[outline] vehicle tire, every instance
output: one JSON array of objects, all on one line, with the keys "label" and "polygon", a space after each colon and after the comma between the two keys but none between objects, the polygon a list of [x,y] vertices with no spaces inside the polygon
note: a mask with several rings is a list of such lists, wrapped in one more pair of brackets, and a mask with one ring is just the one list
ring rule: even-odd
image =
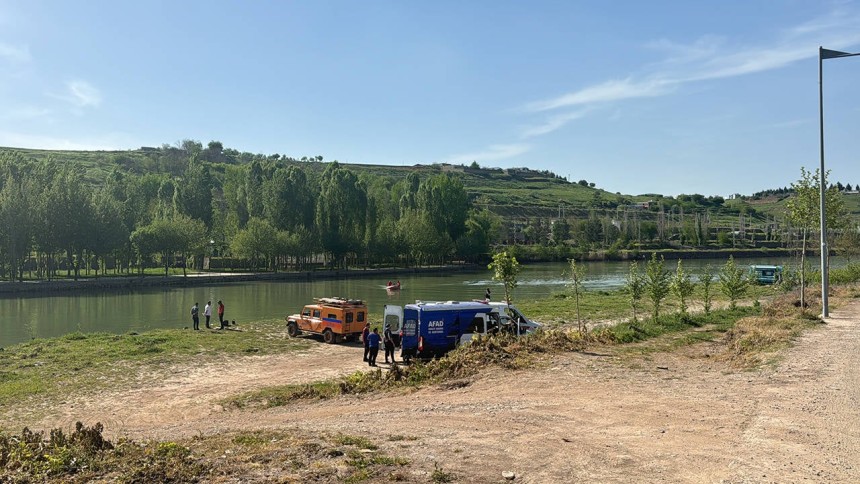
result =
[{"label": "vehicle tire", "polygon": [[336,341],[336,336],[332,331],[331,329],[326,329],[323,333],[323,339],[326,343],[330,344],[334,344]]},{"label": "vehicle tire", "polygon": [[291,321],[291,322],[288,323],[287,328],[287,332],[290,337],[295,337],[300,333],[298,329],[297,323]]}]

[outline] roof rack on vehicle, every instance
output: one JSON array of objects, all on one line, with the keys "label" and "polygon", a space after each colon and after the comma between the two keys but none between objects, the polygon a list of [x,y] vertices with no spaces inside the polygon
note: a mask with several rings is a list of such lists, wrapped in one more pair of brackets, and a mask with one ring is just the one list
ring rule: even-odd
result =
[{"label": "roof rack on vehicle", "polygon": [[314,298],[318,303],[323,304],[334,306],[353,306],[364,305],[363,301],[359,299],[347,299],[340,297],[324,297],[322,298]]}]

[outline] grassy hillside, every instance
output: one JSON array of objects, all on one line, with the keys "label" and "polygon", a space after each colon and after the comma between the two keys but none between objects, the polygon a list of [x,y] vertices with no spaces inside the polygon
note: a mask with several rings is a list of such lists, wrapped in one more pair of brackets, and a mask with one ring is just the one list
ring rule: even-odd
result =
[{"label": "grassy hillside", "polygon": [[[405,178],[411,173],[417,173],[423,177],[443,172],[449,172],[461,176],[469,193],[482,204],[496,208],[504,207],[536,216],[547,216],[558,211],[560,202],[570,208],[587,208],[597,192],[600,201],[618,203],[622,198],[626,200],[647,200],[649,197],[623,196],[599,189],[568,182],[549,173],[525,169],[472,168],[447,164],[395,166],[359,164],[348,164],[349,168],[358,173],[365,173],[392,178],[396,181]],[[25,158],[37,160],[53,159],[58,162],[79,164],[85,172],[85,180],[96,185],[116,168],[135,173],[155,172],[182,173],[181,167],[171,165],[170,158],[177,158],[178,148],[151,148],[121,151],[59,151],[0,147],[0,157],[5,153],[15,153]],[[249,163],[254,160],[273,160],[273,157],[225,150],[224,154],[218,157],[219,161],[228,164]],[[321,173],[328,163],[317,161],[304,161],[279,156],[278,161],[288,164],[296,164],[311,172]]]},{"label": "grassy hillside", "polygon": [[[559,178],[552,173],[521,168],[503,170],[498,168],[476,168],[446,164],[398,166],[359,164],[348,164],[349,168],[355,172],[387,177],[397,181],[407,177],[410,173],[418,173],[422,178],[443,172],[455,174],[461,177],[468,191],[477,204],[505,216],[520,217],[554,217],[561,213],[571,216],[584,217],[592,210],[610,214],[636,202],[663,203],[667,210],[686,213],[710,211],[713,223],[730,226],[742,212],[751,220],[783,219],[788,195],[775,195],[758,199],[746,198],[726,201],[725,205],[709,210],[708,206],[686,203],[657,194],[623,195]],[[24,158],[39,160],[53,159],[60,162],[77,164],[83,168],[85,182],[97,185],[114,169],[140,174],[154,172],[181,174],[188,160],[188,152],[183,148],[166,146],[120,151],[58,151],[0,147],[0,155],[14,153]],[[215,164],[245,164],[253,161],[295,164],[311,172],[321,173],[329,163],[321,161],[322,157],[295,159],[284,156],[255,154],[228,149],[218,154],[207,153],[203,148],[199,155]],[[860,217],[860,194],[845,195],[846,206],[855,217]]]}]

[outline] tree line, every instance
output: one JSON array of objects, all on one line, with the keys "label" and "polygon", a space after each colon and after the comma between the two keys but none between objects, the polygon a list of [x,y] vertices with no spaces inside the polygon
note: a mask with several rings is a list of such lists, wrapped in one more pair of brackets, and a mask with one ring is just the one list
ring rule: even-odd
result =
[{"label": "tree line", "polygon": [[181,171],[135,173],[116,167],[99,184],[86,183],[83,168],[54,159],[34,160],[17,153],[0,154],[0,278],[23,280],[26,272],[43,279],[52,279],[65,270],[66,277],[78,278],[82,271],[136,273],[150,267],[191,267],[202,268],[204,258],[239,260],[240,267],[269,270],[300,269],[321,263],[336,269],[350,265],[443,263],[452,259],[475,260],[485,257],[499,230],[499,217],[474,207],[460,178],[444,173],[421,178],[414,173],[399,181],[366,173],[358,174],[334,161],[320,173],[280,158],[256,159],[247,164],[219,163],[219,146],[211,146],[190,155]]},{"label": "tree line", "polygon": [[[113,155],[113,168],[97,178],[83,169],[86,162],[73,163],[54,157],[36,159],[15,151],[0,151],[0,278],[22,280],[25,275],[50,280],[65,270],[66,277],[79,277],[81,271],[130,273],[160,266],[166,275],[172,267],[208,269],[302,270],[321,265],[329,267],[435,264],[455,260],[486,262],[493,246],[506,246],[522,260],[567,260],[592,251],[610,257],[624,250],[646,251],[666,247],[706,248],[797,245],[803,252],[814,231],[815,197],[808,195],[817,185],[811,174],[802,171],[801,184],[809,190],[791,186],[793,204],[803,200],[803,210],[790,210],[783,220],[760,215],[742,199],[728,206],[722,197],[693,194],[675,198],[653,195],[652,201],[634,203],[623,196],[611,201],[599,189],[579,208],[560,200],[557,216],[520,217],[507,206],[490,205],[479,189],[466,190],[463,174],[437,172],[395,178],[365,170],[352,170],[336,162],[322,164],[322,156],[296,159],[280,155],[255,155],[224,148],[218,141],[204,145],[187,139],[180,144]],[[831,248],[857,248],[858,233],[850,228],[838,184],[828,189],[828,227],[837,228]]]}]

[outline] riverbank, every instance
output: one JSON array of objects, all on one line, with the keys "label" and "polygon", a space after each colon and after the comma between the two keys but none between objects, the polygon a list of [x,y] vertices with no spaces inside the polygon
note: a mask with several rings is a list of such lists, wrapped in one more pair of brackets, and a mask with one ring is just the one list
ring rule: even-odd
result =
[{"label": "riverbank", "polygon": [[260,281],[306,282],[318,280],[361,278],[396,279],[408,274],[437,274],[474,271],[485,269],[485,265],[473,264],[458,264],[454,265],[426,267],[330,270],[266,273],[242,272],[209,272],[189,273],[185,276],[179,275],[159,276],[155,275],[137,276],[112,276],[88,278],[82,278],[76,281],[67,279],[47,281],[0,282],[0,296],[76,292],[90,292],[169,287],[190,287]]},{"label": "riverbank", "polygon": [[[69,354],[66,348],[49,357],[51,342],[36,342],[3,352],[9,378],[25,372],[45,372],[46,379],[83,378],[88,384],[62,386],[62,393],[10,397],[0,414],[0,426],[10,435],[25,425],[37,431],[61,428],[68,433],[78,420],[91,428],[104,426],[104,438],[144,450],[72,454],[68,448],[43,446],[29,455],[14,453],[20,467],[8,466],[5,476],[55,482],[98,480],[204,480],[208,482],[470,482],[498,482],[510,475],[518,482],[598,481],[603,482],[708,482],[817,480],[852,482],[858,478],[857,435],[849,403],[857,399],[857,377],[852,358],[860,346],[860,308],[855,288],[845,296],[826,325],[796,318],[789,300],[770,311],[785,316],[744,318],[737,331],[727,325],[694,325],[630,345],[593,343],[584,351],[538,351],[522,348],[537,361],[516,367],[488,364],[475,373],[402,391],[394,389],[320,399],[297,399],[286,405],[251,405],[240,408],[223,404],[227,399],[284,385],[303,385],[340,378],[355,382],[386,370],[385,366],[368,373],[358,345],[328,345],[308,339],[306,348],[259,346],[266,341],[292,342],[281,338],[283,331],[181,332],[124,336],[124,351],[111,354],[114,364],[53,361]],[[763,350],[763,365],[738,371],[737,351]],[[62,344],[96,344],[100,339],[79,336],[61,339]],[[35,464],[55,462],[66,455],[68,466],[42,469]],[[806,335],[785,332],[785,318]],[[107,339],[100,346],[109,352],[116,346]],[[199,353],[199,348],[218,345],[218,350]],[[822,448],[834,459],[820,460]],[[798,341],[797,347],[785,349],[788,340]],[[756,344],[740,344],[743,334]],[[79,358],[97,353],[81,349]],[[111,371],[126,375],[115,380]]]}]

